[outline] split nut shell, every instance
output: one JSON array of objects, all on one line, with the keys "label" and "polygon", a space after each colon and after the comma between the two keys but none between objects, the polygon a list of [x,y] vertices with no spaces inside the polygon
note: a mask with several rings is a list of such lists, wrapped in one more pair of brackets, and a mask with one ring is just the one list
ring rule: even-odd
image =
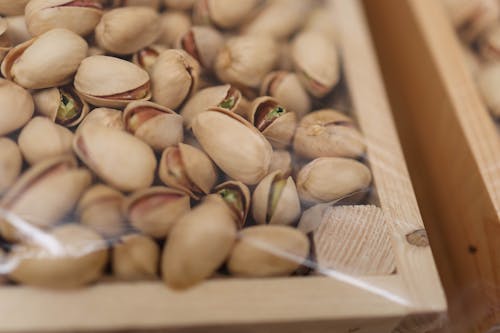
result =
[{"label": "split nut shell", "polygon": [[160,249],[154,240],[147,236],[136,234],[123,236],[114,246],[112,253],[112,261],[111,263],[114,276],[121,280],[133,281],[140,280],[149,280],[158,278],[158,266],[160,255]]}]

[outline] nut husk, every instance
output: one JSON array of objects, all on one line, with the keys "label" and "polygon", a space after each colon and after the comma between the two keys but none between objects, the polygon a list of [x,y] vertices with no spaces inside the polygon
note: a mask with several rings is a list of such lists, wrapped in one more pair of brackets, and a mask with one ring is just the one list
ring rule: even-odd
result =
[{"label": "nut husk", "polygon": [[184,289],[194,285],[213,275],[218,268],[222,265],[228,256],[236,239],[236,228],[235,218],[231,210],[219,195],[208,195],[202,203],[181,218],[170,233],[168,241],[163,251],[161,266],[162,270],[163,280],[168,286],[177,289]]},{"label": "nut husk", "polygon": [[193,13],[194,21],[198,24],[211,24],[216,27],[224,29],[231,29],[239,26],[250,18],[258,8],[261,2],[260,0],[239,0],[236,6],[234,0],[200,0],[195,3]]},{"label": "nut husk", "polygon": [[20,175],[22,166],[22,156],[19,148],[14,141],[10,139],[1,137],[0,138],[0,195],[10,188]]},{"label": "nut husk", "polygon": [[224,38],[218,31],[210,27],[198,26],[193,26],[185,33],[180,36],[176,44],[176,48],[182,49],[188,53],[202,65],[206,70],[212,70],[217,54],[224,44]]},{"label": "nut husk", "polygon": [[0,14],[6,16],[8,16],[23,15],[24,13],[25,8],[27,4],[30,0],[0,0]]},{"label": "nut husk", "polygon": [[271,164],[269,170],[269,174],[275,171],[279,171],[286,177],[291,175],[292,171],[292,157],[289,151],[283,150],[274,150],[272,155]]},{"label": "nut husk", "polygon": [[150,75],[152,73],[152,69],[161,52],[165,51],[167,49],[165,46],[157,44],[153,44],[142,49],[133,54],[132,62],[136,65],[147,71]]},{"label": "nut husk", "polygon": [[272,155],[272,147],[264,136],[251,124],[236,114],[221,108],[211,108],[211,109],[198,115],[193,122],[192,127],[195,136],[205,151],[211,158],[228,176],[245,184],[250,185],[258,183],[268,172]]},{"label": "nut husk", "polygon": [[173,47],[180,36],[186,33],[190,29],[191,25],[191,20],[188,14],[184,12],[178,11],[167,11],[161,15],[160,19],[161,29],[161,33],[159,38],[157,42],[166,46],[167,47]]},{"label": "nut husk", "polygon": [[112,257],[112,268],[114,276],[121,280],[132,281],[157,279],[158,275],[158,270],[160,254],[160,249],[154,240],[147,236],[138,234],[125,235],[113,246]]},{"label": "nut husk", "polygon": [[190,211],[190,198],[183,192],[175,189],[164,187],[154,187],[136,192],[126,199],[123,206],[123,211],[134,228],[147,235],[157,238],[165,238],[182,216]]},{"label": "nut husk", "polygon": [[5,19],[7,22],[7,29],[6,33],[8,38],[13,45],[17,45],[27,41],[31,39],[32,37],[27,28],[24,16],[14,16],[10,17],[6,17]]},{"label": "nut husk", "polygon": [[120,130],[98,126],[85,126],[76,133],[73,143],[73,149],[82,161],[106,183],[122,191],[133,191],[149,187],[153,181],[156,168],[156,158],[151,148],[146,144],[132,135]]},{"label": "nut husk", "polygon": [[0,79],[0,136],[8,134],[24,126],[31,118],[34,112],[34,105],[32,97],[25,89],[10,81],[2,79]]},{"label": "nut husk", "polygon": [[17,261],[17,265],[9,275],[10,279],[23,284],[42,287],[62,289],[79,287],[97,280],[101,277],[108,258],[106,244],[102,237],[87,227],[75,224],[69,224],[58,227],[46,235],[50,242],[38,244],[34,242],[25,243],[15,246],[9,256],[10,260]]},{"label": "nut husk", "polygon": [[67,155],[72,153],[72,142],[74,136],[72,132],[65,128],[52,122],[50,119],[43,117],[35,117],[24,127],[20,133],[18,140],[19,147],[26,161],[30,164],[34,164],[45,159],[62,155]]},{"label": "nut husk", "polygon": [[239,232],[238,240],[235,245],[228,260],[228,268],[231,274],[244,277],[261,277],[284,276],[289,275],[299,268],[309,254],[310,246],[307,236],[298,230],[287,226],[271,225],[265,225],[261,226],[255,226],[244,229]]},{"label": "nut husk", "polygon": [[92,110],[83,120],[78,127],[77,131],[79,131],[85,126],[102,126],[107,128],[111,128],[119,130],[124,130],[125,128],[122,117],[123,113],[119,110],[108,108],[97,108]]},{"label": "nut husk", "polygon": [[243,228],[246,222],[247,216],[250,208],[250,204],[251,200],[250,191],[246,185],[240,182],[236,181],[227,181],[222,183],[215,187],[215,193],[219,194],[223,198],[225,202],[232,210],[236,217],[237,223],[239,228]]},{"label": "nut husk", "polygon": [[482,67],[479,71],[477,77],[477,81],[479,89],[484,101],[492,114],[495,118],[500,118],[500,96],[498,93],[498,87],[500,83],[500,63],[492,63]]}]

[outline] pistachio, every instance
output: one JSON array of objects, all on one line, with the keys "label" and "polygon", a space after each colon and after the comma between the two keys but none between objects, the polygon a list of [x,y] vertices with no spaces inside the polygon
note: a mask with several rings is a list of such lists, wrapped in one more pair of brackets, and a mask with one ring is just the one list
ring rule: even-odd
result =
[{"label": "pistachio", "polygon": [[55,124],[47,118],[43,117],[35,117],[23,128],[19,136],[18,141],[19,147],[25,159],[28,163],[33,164],[48,158],[72,153],[72,141],[74,136],[72,132],[62,126]]},{"label": "pistachio", "polygon": [[262,36],[238,36],[229,39],[219,53],[216,59],[214,67],[216,73],[220,80],[226,83],[234,84],[239,87],[246,87],[255,88],[259,87],[266,75],[273,70],[277,62],[279,54],[279,50],[277,44],[270,38]]},{"label": "pistachio", "polygon": [[198,0],[194,6],[194,15],[193,13],[194,21],[198,24],[211,24],[219,28],[226,29],[234,28],[240,25],[253,15],[259,6],[261,2],[260,0],[239,0],[237,5],[235,5],[234,0]]},{"label": "pistachio", "polygon": [[16,143],[9,139],[0,137],[0,195],[10,188],[11,185],[16,181],[19,176],[21,172],[22,164],[22,156],[20,151]]},{"label": "pistachio", "polygon": [[331,13],[335,12],[331,10],[326,10],[322,6],[312,10],[309,15],[303,28],[303,31],[322,33],[326,37],[333,43],[337,44],[339,39],[339,34],[337,26],[337,22]]},{"label": "pistachio", "polygon": [[224,263],[230,252],[236,238],[236,226],[235,219],[231,210],[219,195],[208,195],[202,203],[181,218],[170,233],[168,241],[163,251],[161,266],[164,283],[176,289],[184,289],[196,284],[209,277]]},{"label": "pistachio", "polygon": [[365,153],[366,147],[363,136],[355,127],[353,120],[341,113],[331,109],[324,109],[306,115],[300,122],[295,135],[294,144],[294,152],[300,156],[311,159],[319,157],[338,157],[357,158]]},{"label": "pistachio", "polygon": [[63,29],[53,29],[43,34],[13,48],[9,51],[1,65],[1,70],[4,77],[28,89],[39,89],[60,86],[70,82],[80,63],[86,56],[88,46],[84,39],[69,30]]},{"label": "pistachio", "polygon": [[486,65],[480,69],[477,77],[477,81],[481,95],[482,95],[483,99],[493,116],[500,119],[500,96],[498,93],[498,87],[500,83],[500,63],[492,63],[487,65]]},{"label": "pistachio", "polygon": [[272,147],[263,135],[251,124],[236,114],[221,108],[211,108],[209,111],[199,114],[194,120],[192,125],[193,133],[205,151],[211,158],[229,177],[249,185],[257,184],[268,172],[271,160],[272,152]]},{"label": "pistachio", "polygon": [[105,241],[95,232],[83,226],[69,224],[58,227],[45,237],[51,238],[48,244],[32,242],[15,246],[9,257],[17,264],[8,277],[17,282],[29,285],[52,288],[75,288],[98,280],[101,276],[108,259],[108,255]]},{"label": "pistachio", "polygon": [[292,159],[291,155],[288,151],[284,150],[274,150],[272,155],[271,164],[269,169],[269,173],[276,171],[280,171],[284,177],[291,175],[292,171]]},{"label": "pistachio", "polygon": [[224,44],[224,40],[221,34],[213,28],[200,26],[195,26],[190,28],[187,32],[181,35],[176,44],[176,48],[185,50],[188,53],[202,65],[205,69],[212,70],[217,54]]},{"label": "pistachio", "polygon": [[89,111],[89,106],[83,99],[81,95],[77,93],[71,85],[67,85],[59,88],[51,88],[38,91],[33,94],[33,98],[37,112],[40,114],[45,116],[60,125],[68,127],[73,127],[78,125],[85,117]]},{"label": "pistachio", "polygon": [[160,30],[160,21],[158,13],[153,9],[146,7],[124,7],[110,10],[103,15],[100,22],[95,29],[95,36],[97,44],[102,48],[112,53],[123,55],[135,53],[141,49],[154,43],[159,36]]},{"label": "pistachio", "polygon": [[240,228],[243,228],[246,222],[246,221],[250,206],[250,192],[247,186],[241,182],[233,181],[227,181],[215,187],[215,192],[221,196],[234,213],[236,217],[237,223]]},{"label": "pistachio", "polygon": [[12,45],[17,45],[25,42],[32,38],[27,28],[24,16],[13,16],[11,17],[6,17],[7,25],[7,29],[6,33],[9,40],[11,41]]},{"label": "pistachio", "polygon": [[[476,53],[471,50],[468,45],[464,44],[463,43],[462,48],[462,49],[466,64],[471,73],[475,76],[476,78],[480,69],[481,65],[480,59],[477,57]],[[486,54],[483,56],[487,57]]]},{"label": "pistachio", "polygon": [[164,5],[169,8],[171,9],[180,10],[190,10],[193,6],[196,1],[197,0],[163,0]]},{"label": "pistachio", "polygon": [[8,23],[6,19],[0,17],[0,62],[4,58],[7,53],[12,47],[13,44],[8,35]]},{"label": "pistachio", "polygon": [[303,86],[302,86],[298,77],[295,73],[284,71],[276,71],[268,74],[265,78],[261,87],[260,94],[264,96],[270,96],[274,98],[287,109],[293,111],[299,119],[305,116],[309,112],[311,111],[311,101],[309,96]]},{"label": "pistachio", "polygon": [[106,51],[97,46],[92,45],[92,46],[89,47],[87,54],[88,57],[99,55],[103,55],[102,56],[106,55]]},{"label": "pistachio", "polygon": [[103,13],[102,6],[100,2],[96,0],[33,0],[26,6],[25,13],[25,19],[29,31],[33,36],[37,36],[55,28],[64,28],[72,31],[79,35],[84,36],[91,34],[99,22]]},{"label": "pistachio", "polygon": [[161,53],[152,69],[153,99],[157,103],[175,110],[188,99],[198,88],[200,70],[200,66],[196,60],[183,50],[173,50],[167,50]]},{"label": "pistachio", "polygon": [[146,47],[138,51],[134,54],[132,58],[132,62],[146,71],[151,74],[152,73],[152,69],[161,52],[165,51],[167,49],[165,46],[161,45],[154,44]]},{"label": "pistachio", "polygon": [[133,227],[145,234],[157,238],[165,238],[182,216],[190,211],[190,199],[184,192],[166,187],[153,187],[148,189],[139,191],[131,195],[124,203],[123,210]]},{"label": "pistachio", "polygon": [[82,196],[77,207],[77,212],[80,223],[94,230],[107,239],[116,237],[124,233],[126,227],[125,222],[125,218],[122,213],[121,208],[125,197],[120,192],[110,187],[99,184],[88,189]]},{"label": "pistachio", "polygon": [[297,221],[301,212],[300,202],[295,184],[291,176],[286,177],[279,171],[275,171],[264,178],[255,189],[252,198],[252,213],[255,220],[260,224],[284,224],[291,225]]},{"label": "pistachio", "polygon": [[148,73],[137,66],[124,60],[112,57],[104,56],[92,56],[83,60],[76,74],[75,81],[75,87],[79,94],[89,103],[98,106],[124,108],[129,102],[140,100],[140,101],[147,100],[151,97],[150,84],[150,79]]},{"label": "pistachio", "polygon": [[135,280],[156,279],[158,275],[158,266],[160,255],[160,249],[154,240],[147,236],[136,234],[123,236],[113,247],[112,258],[112,263],[113,275],[122,280]]},{"label": "pistachio", "polygon": [[48,159],[34,165],[19,178],[0,201],[0,207],[11,215],[4,215],[0,221],[0,230],[5,240],[16,241],[21,238],[33,236],[30,225],[41,228],[46,228],[60,222],[62,218],[72,210],[83,192],[91,184],[91,175],[86,169],[78,169],[76,160],[70,156],[62,156]]},{"label": "pistachio", "polygon": [[221,86],[215,86],[203,89],[195,93],[185,104],[180,113],[184,120],[185,126],[190,129],[193,121],[198,114],[207,110],[211,107],[220,107],[232,111],[238,110],[242,97],[240,91],[231,85],[223,85]]},{"label": "pistachio", "polygon": [[337,51],[334,44],[326,37],[322,33],[308,32],[303,32],[296,36],[292,44],[292,55],[295,69],[304,87],[314,96],[318,98],[326,96],[335,86],[339,80],[339,63]]},{"label": "pistachio", "polygon": [[123,116],[123,121],[127,130],[145,142],[157,151],[161,151],[170,146],[175,145],[183,141],[183,121],[182,117],[171,110],[151,102],[131,102],[124,111]]},{"label": "pistachio", "polygon": [[170,147],[165,150],[162,155],[159,168],[159,178],[167,185],[178,189],[188,194],[195,199],[199,199],[203,194],[208,194],[214,185],[217,179],[217,173],[213,164],[207,155],[202,151],[189,145],[181,143],[175,147]]},{"label": "pistachio", "polygon": [[24,126],[31,118],[34,112],[34,104],[31,95],[24,89],[13,82],[2,79],[0,79],[0,136],[8,134]]},{"label": "pistachio", "polygon": [[353,196],[358,193],[367,191],[372,179],[370,170],[363,164],[357,161],[350,159],[334,157],[325,157],[316,159],[304,166],[298,173],[296,183],[300,199],[306,203],[324,203],[338,201]]},{"label": "pistachio", "polygon": [[111,128],[119,130],[124,130],[125,128],[122,117],[122,111],[114,109],[106,108],[96,108],[89,113],[80,124],[77,131],[79,131],[85,126],[102,126],[107,128]]},{"label": "pistachio", "polygon": [[167,11],[161,15],[160,19],[161,29],[161,33],[158,42],[168,47],[173,47],[178,38],[188,32],[191,26],[191,20],[189,16],[184,12],[176,11]]},{"label": "pistachio", "polygon": [[264,96],[254,100],[250,108],[250,122],[267,138],[274,148],[282,149],[290,145],[297,125],[295,113],[290,111],[284,107],[276,100],[271,97]]},{"label": "pistachio", "polygon": [[244,229],[240,231],[238,240],[232,251],[228,261],[228,268],[231,274],[239,276],[250,277],[261,277],[284,276],[292,273],[299,268],[301,264],[305,261],[309,253],[310,247],[309,241],[306,235],[296,229],[287,226],[273,225],[266,225],[262,226],[255,226]]},{"label": "pistachio", "polygon": [[10,16],[23,15],[24,13],[25,7],[30,0],[0,0],[0,13],[1,15]]},{"label": "pistachio", "polygon": [[136,6],[149,7],[153,9],[158,10],[160,6],[160,0],[113,0],[113,7]]},{"label": "pistachio", "polygon": [[495,61],[500,60],[500,24],[496,22],[496,24],[492,26],[482,34],[479,40],[479,52],[483,58],[489,61]]},{"label": "pistachio", "polygon": [[133,191],[148,187],[152,184],[156,167],[156,158],[151,148],[140,140],[128,133],[115,129],[98,126],[85,126],[78,131],[73,142],[73,148],[82,161],[103,180],[108,184],[122,191]]}]

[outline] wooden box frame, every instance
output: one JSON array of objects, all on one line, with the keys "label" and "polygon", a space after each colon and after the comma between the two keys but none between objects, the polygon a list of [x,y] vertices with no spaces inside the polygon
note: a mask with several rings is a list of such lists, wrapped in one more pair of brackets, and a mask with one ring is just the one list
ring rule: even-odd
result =
[{"label": "wooden box frame", "polygon": [[[414,318],[421,315],[439,315],[445,311],[446,303],[430,249],[426,241],[425,232],[392,119],[361,5],[358,0],[334,0],[338,11],[340,39],[344,69],[359,123],[368,143],[368,154],[381,206],[389,221],[397,263],[397,273],[389,276],[367,277],[359,280],[400,298],[391,299],[329,277],[304,277],[265,279],[221,279],[209,281],[186,292],[179,293],[169,290],[159,282],[121,283],[102,283],[82,290],[57,292],[24,287],[12,287],[0,288],[0,332],[122,331],[217,332],[310,332],[391,332],[405,317]],[[414,235],[420,236],[416,242]]]}]

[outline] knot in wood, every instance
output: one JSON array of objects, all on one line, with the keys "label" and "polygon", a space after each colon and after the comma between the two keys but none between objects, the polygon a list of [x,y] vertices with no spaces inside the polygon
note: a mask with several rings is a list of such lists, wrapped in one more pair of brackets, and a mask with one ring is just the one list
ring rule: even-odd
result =
[{"label": "knot in wood", "polygon": [[424,229],[420,229],[415,231],[414,231],[406,235],[406,238],[409,243],[414,246],[421,247],[425,247],[429,246],[429,242],[427,234],[425,230]]}]

